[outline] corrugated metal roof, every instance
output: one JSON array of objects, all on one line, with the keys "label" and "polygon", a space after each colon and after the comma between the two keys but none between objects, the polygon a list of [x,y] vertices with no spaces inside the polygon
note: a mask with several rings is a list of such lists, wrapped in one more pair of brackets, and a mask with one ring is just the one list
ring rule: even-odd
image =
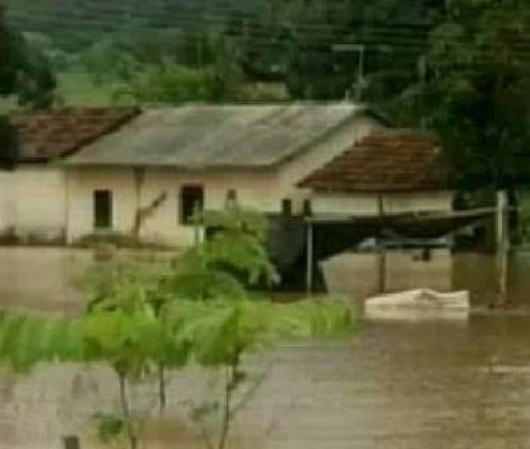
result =
[{"label": "corrugated metal roof", "polygon": [[148,109],[134,120],[114,133],[98,140],[67,160],[68,165],[159,166],[167,166],[188,169],[223,168],[264,168],[283,162],[332,134],[351,122],[354,117],[363,111],[362,107],[344,103],[339,104],[243,105],[188,105],[180,107]]},{"label": "corrugated metal roof", "polygon": [[435,190],[448,188],[449,184],[448,169],[442,158],[439,141],[432,136],[416,130],[387,130],[376,132],[366,137],[357,145],[346,151],[299,183],[299,186],[318,190],[346,192],[365,191],[400,191]]}]

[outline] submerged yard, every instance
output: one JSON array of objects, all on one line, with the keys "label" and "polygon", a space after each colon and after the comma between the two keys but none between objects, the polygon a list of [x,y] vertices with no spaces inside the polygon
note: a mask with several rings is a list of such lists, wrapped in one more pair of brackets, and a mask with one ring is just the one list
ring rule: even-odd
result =
[{"label": "submerged yard", "polygon": [[[284,347],[271,356],[266,380],[238,421],[230,448],[341,448],[378,449],[397,448],[418,449],[446,447],[496,449],[528,447],[530,439],[530,376],[528,339],[530,335],[530,317],[474,316],[469,323],[366,323],[358,337],[341,344],[315,344]],[[81,448],[97,447],[89,419],[96,411],[116,405],[117,395],[113,374],[103,369],[87,369],[73,366],[66,369],[46,367],[27,377],[16,379],[7,374],[1,377],[0,428],[0,448],[62,448],[62,437],[69,435],[84,435]],[[145,448],[198,448],[200,440],[183,427],[172,421],[153,424]],[[189,373],[171,379],[171,388],[180,402],[205,392],[206,378],[198,373]],[[156,407],[144,387],[142,407]]]},{"label": "submerged yard", "polygon": [[[530,440],[530,345],[530,317],[527,298],[520,293],[511,312],[475,312],[468,321],[384,322],[362,322],[358,333],[343,342],[316,342],[285,345],[275,352],[246,361],[251,370],[261,370],[268,375],[237,420],[230,442],[230,448],[320,448],[387,449],[462,448],[507,449],[528,447]],[[63,449],[65,436],[80,436],[81,448],[100,448],[92,418],[96,412],[111,411],[119,404],[114,374],[104,367],[64,366],[43,366],[28,376],[17,377],[6,372],[0,376],[0,449]],[[80,307],[80,294],[76,295],[73,279],[93,258],[90,252],[58,249],[5,249],[0,272],[2,302],[5,307],[24,304],[29,308],[70,314]],[[144,447],[154,449],[203,447],[197,433],[183,423],[183,410],[189,401],[209,394],[212,376],[193,368],[170,378],[169,385],[171,401],[166,418],[158,418],[155,383],[143,386],[134,392],[141,410],[152,413],[153,419],[144,430],[146,437]]]},{"label": "submerged yard", "polygon": [[[530,1],[498,0],[405,1],[243,0],[0,0],[0,449],[398,449],[530,449]],[[400,317],[384,315],[399,309]]]}]

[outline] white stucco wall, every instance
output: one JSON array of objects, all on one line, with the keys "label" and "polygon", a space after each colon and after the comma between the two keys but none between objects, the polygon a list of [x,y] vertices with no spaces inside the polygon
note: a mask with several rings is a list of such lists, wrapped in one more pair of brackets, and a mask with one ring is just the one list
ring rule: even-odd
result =
[{"label": "white stucco wall", "polygon": [[13,223],[13,214],[11,196],[11,178],[12,180],[11,172],[5,171],[0,171],[0,233],[4,234],[12,227]]},{"label": "white stucco wall", "polygon": [[58,166],[38,164],[32,165],[19,165],[15,170],[0,172],[0,232],[5,232],[11,229],[21,238],[31,237],[46,240],[59,238],[63,235],[66,223],[65,210],[66,209],[64,175],[62,171]]},{"label": "white stucco wall", "polygon": [[311,195],[310,189],[297,189],[296,184],[326,164],[346,150],[354,146],[354,145],[376,129],[382,128],[382,125],[374,119],[366,116],[359,116],[346,125],[338,132],[329,138],[316,145],[309,151],[301,153],[300,155],[280,168],[278,184],[286,197],[293,199],[293,210],[296,212],[302,212],[303,199],[309,199]]},{"label": "white stucco wall", "polygon": [[[265,213],[280,213],[282,199],[289,197],[295,189],[291,186],[279,181],[280,174],[273,171],[245,172],[184,172],[167,169],[145,169],[139,185],[133,168],[85,168],[81,169],[69,169],[67,173],[68,207],[68,239],[70,243],[95,232],[93,194],[94,190],[107,189],[113,193],[113,231],[124,234],[130,234],[133,228],[138,205],[145,208],[165,192],[167,198],[145,221],[141,230],[141,237],[146,241],[152,241],[184,248],[194,242],[195,228],[179,223],[180,191],[184,185],[203,185],[204,191],[205,209],[210,210],[220,210],[225,206],[228,190],[236,190],[238,202],[243,205]],[[377,214],[377,198],[375,194],[329,195],[316,194],[312,200],[313,211],[317,214],[343,214],[358,215]],[[429,193],[396,194],[384,196],[385,210],[388,214],[393,212],[451,210],[451,192]]]},{"label": "white stucco wall", "polygon": [[116,232],[130,232],[135,211],[135,198],[134,181],[132,170],[120,169],[82,169],[78,170],[65,170],[67,194],[67,239],[70,243],[85,235],[94,234],[93,194],[94,190],[112,190],[113,198],[112,218],[113,228]]},{"label": "white stucco wall", "polygon": [[274,188],[277,184],[277,176],[275,172],[219,172],[183,172],[167,169],[145,169],[140,189],[138,189],[134,169],[128,168],[119,169],[85,168],[83,169],[69,169],[67,173],[68,185],[68,241],[72,243],[84,236],[94,233],[94,218],[93,191],[101,189],[111,190],[113,194],[113,231],[121,233],[130,233],[133,228],[138,204],[142,207],[148,206],[165,191],[167,198],[144,223],[141,230],[141,237],[147,241],[153,241],[176,246],[188,246],[194,242],[195,230],[191,227],[179,223],[180,201],[181,186],[198,184],[204,187],[205,208],[209,210],[218,210],[224,208],[228,190],[236,189],[238,202],[246,206],[264,212],[280,212],[282,193]]},{"label": "white stucco wall", "polygon": [[296,183],[355,143],[379,124],[369,117],[359,117],[344,126],[339,132],[288,162],[270,170],[239,171],[209,171],[185,172],[172,169],[154,168],[145,169],[138,201],[134,170],[130,168],[68,168],[68,241],[73,242],[86,235],[93,233],[93,192],[101,188],[113,191],[114,215],[114,231],[127,234],[132,231],[138,203],[142,208],[150,204],[165,191],[168,197],[143,225],[141,235],[144,240],[152,240],[176,246],[189,246],[195,238],[194,228],[179,224],[179,196],[182,185],[199,184],[204,186],[205,207],[209,210],[218,210],[224,208],[228,190],[236,190],[238,203],[265,213],[280,213],[282,199],[292,199],[294,213],[301,211],[303,199],[308,197],[309,192],[298,189]]},{"label": "white stucco wall", "polygon": [[237,199],[240,204],[266,213],[279,212],[280,208],[280,193],[274,189],[276,182],[276,174],[272,172],[198,172],[194,173],[169,170],[147,170],[144,185],[142,189],[142,205],[149,205],[163,192],[167,192],[167,199],[160,207],[145,223],[142,233],[142,237],[169,242],[179,246],[186,246],[191,244],[195,237],[195,230],[191,227],[179,223],[180,200],[180,189],[186,185],[202,185],[204,189],[205,210],[219,210],[225,207],[228,190],[235,190],[237,194]]},{"label": "white stucco wall", "polygon": [[[378,196],[374,193],[328,193],[314,192],[311,198],[312,209],[315,214],[330,215],[344,214],[345,215],[378,215]],[[452,205],[453,193],[450,191],[438,191],[432,192],[392,193],[383,195],[383,204],[384,212],[390,214],[395,213],[448,211],[452,210]]]}]

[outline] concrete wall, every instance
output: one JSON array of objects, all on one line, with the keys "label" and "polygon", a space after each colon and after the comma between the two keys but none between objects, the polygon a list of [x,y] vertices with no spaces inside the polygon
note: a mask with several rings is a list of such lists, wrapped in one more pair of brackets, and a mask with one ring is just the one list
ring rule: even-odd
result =
[{"label": "concrete wall", "polygon": [[136,200],[133,170],[117,169],[112,170],[104,169],[83,169],[74,171],[66,171],[67,207],[67,239],[70,244],[81,237],[94,233],[94,214],[93,191],[107,189],[113,192],[113,203],[112,216],[113,230],[122,233],[127,233],[131,231],[136,209]]},{"label": "concrete wall", "polygon": [[7,233],[13,232],[20,237],[47,240],[55,239],[65,236],[70,243],[94,232],[94,215],[93,192],[100,189],[112,190],[113,196],[113,231],[124,234],[131,234],[138,209],[149,205],[163,193],[168,197],[146,221],[141,230],[141,236],[145,239],[175,246],[188,246],[194,241],[195,229],[179,224],[179,197],[181,186],[188,184],[200,184],[204,186],[205,208],[212,210],[223,208],[226,202],[228,190],[236,190],[239,203],[265,213],[280,213],[283,199],[292,199],[294,214],[302,211],[303,200],[309,197],[310,192],[298,189],[295,184],[362,138],[379,125],[375,120],[367,117],[357,117],[344,124],[308,151],[301,150],[299,155],[273,169],[259,171],[185,172],[167,169],[148,169],[140,171],[129,168],[89,168],[77,169],[48,164],[22,165],[11,171],[0,172],[0,232]]},{"label": "concrete wall", "polygon": [[149,205],[165,191],[167,198],[146,221],[141,231],[141,236],[144,240],[184,247],[193,243],[196,234],[193,227],[181,225],[178,220],[180,207],[179,198],[181,187],[188,184],[199,184],[204,186],[205,206],[207,210],[219,210],[225,206],[228,191],[234,189],[237,193],[237,200],[242,205],[266,213],[280,213],[283,199],[292,199],[294,213],[301,212],[304,198],[308,197],[309,192],[298,189],[296,183],[363,137],[378,125],[374,120],[367,118],[358,118],[345,125],[332,136],[315,145],[310,151],[304,152],[292,160],[274,169],[249,171],[204,171],[190,172],[159,168],[148,168],[140,172],[130,168],[70,168],[67,175],[68,205],[68,241],[73,242],[94,232],[93,223],[93,192],[101,188],[113,191],[114,212],[114,231],[121,233],[130,233],[133,228],[137,209]]},{"label": "concrete wall", "polygon": [[59,167],[48,165],[22,165],[11,171],[0,172],[0,232],[4,233],[13,231],[18,236],[22,238],[33,238],[41,240],[53,240],[63,237],[66,223],[66,209],[64,175]]},{"label": "concrete wall", "polygon": [[[376,193],[327,193],[315,192],[311,199],[314,214],[336,214],[338,213],[348,215],[378,215],[378,198]],[[448,211],[452,210],[452,205],[453,193],[449,191],[442,191],[438,192],[389,193],[383,196],[383,205],[385,213],[400,213],[424,211]]]},{"label": "concrete wall", "polygon": [[332,160],[346,150],[350,148],[369,134],[374,130],[383,127],[380,123],[369,117],[357,117],[343,127],[332,136],[314,147],[311,151],[304,152],[281,168],[278,182],[287,196],[293,200],[293,212],[302,212],[303,200],[312,198],[311,191],[307,189],[297,189],[296,184],[303,179]]},{"label": "concrete wall", "polygon": [[229,173],[197,172],[195,173],[164,169],[147,169],[138,177],[133,169],[109,169],[85,168],[81,170],[71,169],[68,173],[68,242],[74,242],[84,236],[94,233],[93,191],[100,189],[107,189],[113,191],[113,231],[126,234],[132,231],[138,206],[145,207],[165,193],[166,199],[145,221],[141,231],[141,237],[145,240],[180,247],[191,246],[195,237],[194,227],[183,225],[179,222],[180,192],[182,185],[199,184],[204,186],[205,209],[210,210],[219,210],[225,206],[228,190],[236,189],[238,201],[243,205],[268,213],[280,212],[282,192],[275,190],[277,175],[273,172],[247,172]]},{"label": "concrete wall", "polygon": [[167,192],[167,199],[151,218],[147,220],[141,235],[148,239],[162,240],[180,246],[187,246],[193,243],[195,236],[195,231],[193,227],[183,225],[179,223],[180,200],[180,191],[182,186],[197,184],[204,186],[205,210],[220,210],[225,207],[228,191],[236,190],[238,203],[265,213],[276,213],[280,211],[281,205],[281,192],[272,188],[276,183],[276,174],[272,172],[246,172],[232,173],[228,172],[220,173],[211,172],[193,173],[181,173],[170,170],[147,170],[144,187],[142,189],[142,204],[149,204],[159,195],[163,192]]},{"label": "concrete wall", "polygon": [[5,171],[0,171],[0,233],[3,234],[7,233],[12,226],[14,221],[13,216],[14,212],[11,192],[12,175],[11,172]]},{"label": "concrete wall", "polygon": [[[194,242],[195,228],[179,223],[180,190],[183,185],[197,184],[203,185],[206,210],[220,210],[225,206],[228,190],[236,190],[239,204],[266,213],[280,213],[282,199],[291,198],[296,202],[297,189],[281,180],[283,174],[272,171],[246,172],[182,172],[166,169],[146,169],[141,178],[141,182],[133,169],[84,169],[69,170],[67,177],[68,195],[68,242],[73,243],[84,236],[94,233],[94,217],[93,192],[101,188],[113,191],[113,231],[127,235],[132,231],[138,206],[144,208],[165,193],[166,199],[143,224],[140,235],[144,240],[184,248]],[[313,200],[313,212],[319,213],[363,215],[368,214],[377,214],[377,198],[373,195],[318,195]],[[451,194],[447,192],[437,193],[388,195],[385,199],[385,209],[387,213],[426,210],[451,210]]]}]

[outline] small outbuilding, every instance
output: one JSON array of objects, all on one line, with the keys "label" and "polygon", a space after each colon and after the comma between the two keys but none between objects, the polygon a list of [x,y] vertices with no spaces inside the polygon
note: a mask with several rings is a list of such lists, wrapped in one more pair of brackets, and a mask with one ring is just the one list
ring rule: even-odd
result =
[{"label": "small outbuilding", "polygon": [[301,181],[299,187],[310,191],[312,214],[307,220],[308,231],[307,252],[307,285],[311,290],[317,261],[321,262],[327,287],[332,291],[351,294],[357,297],[365,297],[376,293],[422,287],[446,290],[451,288],[452,262],[449,246],[441,239],[457,226],[453,212],[453,192],[450,185],[449,174],[438,140],[429,134],[413,130],[385,129],[373,132]]},{"label": "small outbuilding", "polygon": [[382,129],[368,135],[332,160],[312,173],[298,184],[300,188],[310,189],[313,214],[317,217],[350,216],[369,216],[392,215],[411,213],[448,212],[453,209],[453,192],[450,186],[448,173],[439,142],[434,136],[419,131],[411,130]]}]

